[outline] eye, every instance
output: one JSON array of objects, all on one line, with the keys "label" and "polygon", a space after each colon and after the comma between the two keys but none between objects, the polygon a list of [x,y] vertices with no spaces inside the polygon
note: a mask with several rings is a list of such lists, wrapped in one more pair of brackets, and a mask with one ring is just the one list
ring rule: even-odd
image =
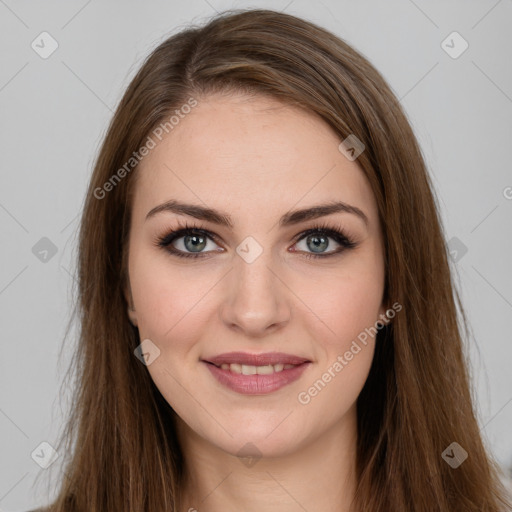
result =
[{"label": "eye", "polygon": [[[311,234],[304,237],[296,244],[299,250],[306,252],[309,250],[315,255],[324,254],[333,244],[332,241],[335,238],[325,234],[321,232],[316,232],[315,234]],[[334,245],[341,245],[335,241]],[[301,249],[300,244],[304,244]]]},{"label": "eye", "polygon": [[186,225],[181,227],[177,230],[173,231],[162,237],[157,238],[156,243],[159,246],[164,248],[170,253],[179,257],[192,258],[204,257],[211,252],[222,252],[214,248],[218,245],[214,243],[215,235],[205,230]]},{"label": "eye", "polygon": [[[304,256],[310,258],[323,258],[333,256],[352,248],[358,245],[345,235],[341,227],[331,228],[326,225],[318,225],[301,234],[296,244],[303,243],[303,249],[305,252]],[[333,244],[329,240],[334,240],[335,250],[327,251]],[[336,250],[336,244],[338,247]]]},{"label": "eye", "polygon": [[[215,241],[218,236],[206,230],[185,224],[163,236],[156,238],[155,245],[163,248],[173,255],[184,258],[194,258],[207,257],[213,252],[223,252],[225,249],[219,249]],[[339,226],[332,228],[322,224],[311,228],[296,237],[295,247],[300,243],[304,244],[302,248],[292,250],[292,252],[300,252],[303,257],[324,258],[333,256],[357,246],[357,243],[348,238]],[[335,250],[327,251],[333,244],[328,240],[334,240]]]}]

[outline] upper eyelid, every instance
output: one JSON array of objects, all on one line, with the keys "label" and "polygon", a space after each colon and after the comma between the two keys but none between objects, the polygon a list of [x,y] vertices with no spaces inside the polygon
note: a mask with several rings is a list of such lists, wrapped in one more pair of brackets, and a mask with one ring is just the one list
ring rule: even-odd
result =
[{"label": "upper eyelid", "polygon": [[[221,238],[216,233],[206,228],[193,226],[189,226],[187,227],[179,227],[175,229],[170,230],[168,232],[176,235],[183,236],[179,233],[185,233],[189,231],[195,231],[207,234],[213,238]],[[302,230],[294,236],[294,238],[298,237],[312,231],[325,232],[330,232],[344,234],[343,232],[334,227],[318,227],[315,226]]]},{"label": "upper eyelid", "polygon": [[[307,236],[309,232],[324,232],[330,238],[334,239],[336,243],[341,243],[335,240],[336,235],[347,238],[347,240],[351,241],[351,237],[346,234],[344,230],[335,227],[321,226],[315,226],[301,231],[293,237],[294,245]],[[210,238],[217,244],[221,239],[217,234],[207,229],[201,227],[191,226],[190,225],[181,227],[171,230],[169,234],[172,234],[172,239],[170,243],[171,244],[175,241],[187,235],[188,232],[195,231],[204,234]],[[162,238],[166,238],[165,234]]]}]

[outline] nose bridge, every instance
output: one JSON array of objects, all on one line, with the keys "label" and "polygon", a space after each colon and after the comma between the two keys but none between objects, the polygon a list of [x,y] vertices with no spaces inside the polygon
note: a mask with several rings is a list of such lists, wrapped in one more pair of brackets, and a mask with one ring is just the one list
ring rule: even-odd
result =
[{"label": "nose bridge", "polygon": [[231,327],[235,327],[252,336],[262,335],[270,329],[276,329],[287,323],[290,317],[290,306],[283,282],[277,277],[279,273],[273,260],[271,251],[262,250],[255,258],[255,246],[249,240],[248,245],[241,243],[237,250],[237,254],[233,262],[233,271],[229,273],[229,289],[222,310],[222,320]]}]

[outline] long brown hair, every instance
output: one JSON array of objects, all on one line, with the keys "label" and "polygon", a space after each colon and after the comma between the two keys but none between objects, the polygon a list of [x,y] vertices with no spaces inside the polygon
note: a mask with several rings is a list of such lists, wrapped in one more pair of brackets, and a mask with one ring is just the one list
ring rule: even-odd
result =
[{"label": "long brown hair", "polygon": [[[379,335],[370,374],[358,400],[357,492],[353,509],[368,512],[497,512],[511,506],[499,478],[499,469],[484,447],[475,415],[461,330],[468,334],[468,326],[449,264],[438,204],[418,143],[399,102],[377,70],[347,43],[320,27],[296,17],[279,12],[258,9],[225,11],[202,26],[190,27],[168,38],[150,54],[126,90],[114,115],[96,161],[83,208],[78,249],[78,315],[80,335],[72,367],[76,380],[71,412],[57,451],[66,457],[60,488],[51,510],[57,512],[178,511],[184,464],[175,433],[172,410],[154,385],[145,366],[133,354],[141,341],[127,314],[127,240],[137,167],[134,154],[148,142],[148,136],[177,110],[214,92],[229,91],[264,94],[319,115],[343,140],[352,133],[367,147],[357,160],[373,188],[384,232],[386,272],[385,301],[401,303],[403,309]],[[441,455],[455,441],[468,453],[468,458],[455,469]],[[456,304],[463,320],[458,322]]]}]

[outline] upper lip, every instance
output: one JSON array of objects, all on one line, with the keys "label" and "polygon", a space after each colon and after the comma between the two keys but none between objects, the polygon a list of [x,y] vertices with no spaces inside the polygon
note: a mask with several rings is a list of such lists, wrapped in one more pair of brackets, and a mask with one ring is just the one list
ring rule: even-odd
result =
[{"label": "upper lip", "polygon": [[252,366],[260,366],[280,364],[289,364],[298,365],[307,362],[311,362],[306,358],[279,352],[272,352],[257,354],[253,354],[242,352],[229,352],[205,359],[202,360],[219,366],[222,364],[230,364],[234,363]]}]

